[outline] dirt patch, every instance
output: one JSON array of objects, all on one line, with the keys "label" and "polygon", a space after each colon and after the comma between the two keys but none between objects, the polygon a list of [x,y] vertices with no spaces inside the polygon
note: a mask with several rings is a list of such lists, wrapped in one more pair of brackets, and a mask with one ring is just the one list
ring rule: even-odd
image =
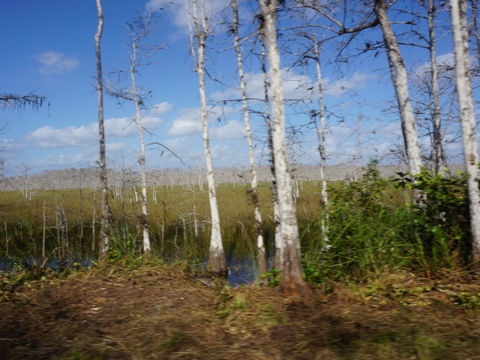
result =
[{"label": "dirt patch", "polygon": [[115,266],[76,272],[62,278],[47,276],[42,280],[28,282],[4,292],[0,306],[0,352],[2,359],[163,359],[167,358],[200,359],[464,359],[477,359],[480,352],[480,286],[475,282],[438,284],[415,281],[402,286],[389,283],[377,288],[349,288],[337,283],[328,294],[318,290],[310,299],[284,298],[274,288],[247,286],[233,289],[222,283],[208,278],[195,278],[185,266],[143,266],[129,270]]}]

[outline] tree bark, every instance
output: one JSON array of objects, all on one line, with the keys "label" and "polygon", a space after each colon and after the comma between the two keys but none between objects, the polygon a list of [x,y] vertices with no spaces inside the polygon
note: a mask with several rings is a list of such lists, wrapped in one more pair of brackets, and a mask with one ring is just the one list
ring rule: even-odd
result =
[{"label": "tree bark", "polygon": [[272,98],[273,118],[272,136],[274,154],[280,216],[282,236],[285,242],[285,253],[280,290],[287,295],[310,295],[310,290],[303,279],[299,246],[299,237],[296,211],[292,193],[291,177],[288,171],[285,129],[284,101],[282,89],[280,58],[277,40],[276,27],[276,0],[259,0],[260,9],[264,20],[264,33],[268,51],[269,69]]},{"label": "tree bark", "polygon": [[231,3],[233,14],[233,23],[234,45],[237,58],[237,63],[240,85],[242,101],[242,106],[244,117],[246,134],[248,147],[251,177],[251,196],[253,201],[254,207],[255,224],[257,239],[257,254],[258,272],[260,276],[267,271],[265,252],[264,239],[262,229],[262,218],[258,193],[258,180],[256,168],[253,143],[250,119],[247,100],[246,83],[243,68],[243,62],[238,31],[239,26],[238,13],[238,5],[237,0],[232,0]]},{"label": "tree bark", "polygon": [[279,210],[277,184],[275,170],[275,161],[273,149],[273,136],[270,106],[270,102],[268,90],[269,86],[266,64],[265,43],[265,37],[262,29],[260,33],[261,51],[261,68],[263,76],[265,111],[265,123],[267,130],[267,136],[270,164],[270,170],[272,178],[272,198],[275,229],[275,257],[273,267],[276,269],[281,269],[284,261],[285,243],[281,233],[280,211]]},{"label": "tree bark", "polygon": [[409,169],[412,176],[419,174],[422,165],[418,141],[418,136],[416,126],[416,120],[412,108],[409,95],[407,73],[404,61],[397,41],[387,14],[385,0],[375,0],[375,11],[382,30],[384,42],[389,63],[392,82],[395,90],[401,119],[402,130],[408,161]]},{"label": "tree bark", "polygon": [[433,148],[434,168],[435,174],[442,173],[446,165],[445,162],[445,156],[443,148],[443,138],[441,128],[441,116],[440,99],[438,79],[438,69],[436,55],[436,42],[434,21],[435,11],[434,0],[428,0],[428,17],[429,39],[430,64],[431,68],[431,74],[433,98],[432,128],[433,130],[433,143],[432,141]]},{"label": "tree bark", "polygon": [[108,200],[108,181],[106,163],[105,132],[104,123],[103,90],[102,64],[101,59],[101,46],[100,46],[104,23],[103,11],[101,3],[101,0],[96,0],[98,15],[98,28],[95,37],[97,80],[98,110],[99,140],[99,154],[100,176],[100,180],[102,188],[101,193],[101,205],[102,215],[101,219],[100,240],[99,257],[102,258],[107,255],[109,248],[110,221],[111,215]]},{"label": "tree bark", "polygon": [[479,0],[470,0],[472,9],[472,31],[474,35],[476,44],[477,60],[477,66],[480,67],[480,31],[478,27],[478,23],[477,19],[479,8]]},{"label": "tree bark", "polygon": [[326,161],[325,134],[326,136],[325,117],[325,110],[323,94],[322,77],[320,57],[316,36],[313,37],[314,51],[316,66],[318,89],[318,99],[320,127],[318,125],[315,116],[315,126],[319,142],[319,146],[318,148],[321,162],[320,167],[320,179],[322,184],[321,191],[321,200],[323,215],[321,220],[321,224],[323,239],[323,248],[326,249],[330,248],[328,236],[328,212],[327,210],[328,204],[327,183],[325,175]]},{"label": "tree bark", "polygon": [[[199,91],[201,108],[202,130],[203,142],[205,155],[207,174],[208,189],[211,218],[211,234],[208,267],[211,272],[222,275],[226,275],[228,271],[222,242],[222,238],[220,224],[220,219],[217,202],[216,189],[211,153],[208,126],[208,119],[205,84],[205,55],[206,41],[209,31],[206,23],[205,10],[203,1],[200,9],[197,8],[197,0],[192,0],[192,12],[191,14],[186,1],[185,3],[188,17],[193,19],[193,29],[191,29],[191,50],[195,63],[196,70],[199,81]],[[193,38],[196,38],[196,45],[197,55],[196,55]]]},{"label": "tree bark", "polygon": [[138,95],[135,75],[136,71],[138,43],[141,37],[131,33],[132,43],[132,51],[130,67],[130,73],[132,88],[132,95],[135,106],[136,114],[136,122],[138,127],[141,150],[141,152],[138,160],[140,165],[142,191],[141,200],[142,215],[139,219],[143,235],[143,250],[145,254],[151,251],[151,246],[148,219],[148,215],[146,169],[145,145],[144,136],[144,130],[142,124],[141,110],[140,108],[141,100]]},{"label": "tree bark", "polygon": [[479,165],[478,142],[476,128],[475,112],[473,100],[472,90],[471,69],[469,47],[469,35],[467,21],[467,4],[466,0],[450,0],[452,29],[454,45],[456,77],[456,84],[460,113],[460,119],[462,132],[464,159],[466,170],[468,177],[468,186],[469,202],[473,257],[473,266],[476,272],[480,272],[480,193],[479,182],[480,176]]}]

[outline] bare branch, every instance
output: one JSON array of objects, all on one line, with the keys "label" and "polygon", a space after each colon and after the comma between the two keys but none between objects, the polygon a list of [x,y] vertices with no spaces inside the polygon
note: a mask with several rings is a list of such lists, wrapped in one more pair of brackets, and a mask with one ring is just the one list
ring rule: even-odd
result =
[{"label": "bare branch", "polygon": [[157,145],[163,148],[173,155],[175,157],[180,160],[182,164],[186,165],[186,164],[179,155],[178,155],[172,150],[165,145],[158,142],[153,142],[145,144],[145,146]]},{"label": "bare branch", "polygon": [[24,108],[28,106],[34,108],[32,109],[37,109],[42,106],[46,99],[46,97],[30,93],[26,95],[21,95],[10,93],[5,94],[0,94],[0,105],[3,109],[10,108],[17,108],[22,107]]}]

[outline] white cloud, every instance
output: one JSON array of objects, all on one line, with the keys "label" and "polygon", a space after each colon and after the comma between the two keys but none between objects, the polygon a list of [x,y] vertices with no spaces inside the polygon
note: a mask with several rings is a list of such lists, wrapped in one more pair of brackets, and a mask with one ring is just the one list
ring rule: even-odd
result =
[{"label": "white cloud", "polygon": [[150,0],[146,5],[146,9],[150,11],[155,11],[164,10],[170,12],[173,16],[173,21],[176,26],[185,31],[188,31],[188,18],[186,12],[184,8],[184,4],[183,0],[174,1],[170,0]]},{"label": "white cloud", "polygon": [[169,149],[175,153],[180,153],[186,150],[188,152],[189,152],[192,146],[192,141],[186,137],[174,137],[176,138],[167,139],[164,143],[165,146]]},{"label": "white cloud", "polygon": [[375,129],[375,133],[379,135],[392,140],[402,136],[401,127],[400,122],[396,121],[398,122],[392,122],[386,125],[382,124],[380,126],[376,131]]},{"label": "white cloud", "polygon": [[0,151],[7,149],[14,143],[12,139],[10,139],[0,138]]},{"label": "white cloud", "polygon": [[[105,122],[106,137],[112,136],[113,137],[126,137],[136,135],[138,134],[138,127],[133,118],[122,117],[124,118],[115,118],[107,119]],[[163,122],[160,118],[151,116],[146,116],[142,118],[142,127],[149,131],[153,131]],[[96,134],[98,134],[98,126],[99,125],[95,124],[96,129]]]},{"label": "white cloud", "polygon": [[177,137],[168,139],[162,143],[168,149],[159,148],[163,157],[168,160],[172,160],[174,165],[180,165],[181,161],[176,157],[178,157],[187,164],[191,162],[191,156],[194,154],[198,154],[198,159],[203,159],[204,155],[203,148],[201,142],[194,142],[188,137]]},{"label": "white cloud", "polygon": [[41,166],[48,165],[49,167],[70,166],[70,168],[73,164],[92,163],[96,160],[97,157],[89,155],[82,153],[78,153],[76,154],[55,154],[47,155],[44,160],[40,161],[37,165]]},{"label": "white cloud", "polygon": [[106,146],[106,147],[109,152],[121,152],[125,150],[126,149],[131,148],[131,144],[129,144],[125,142],[108,142]]},{"label": "white cloud", "polygon": [[220,167],[230,167],[240,165],[248,165],[247,147],[243,144],[238,144],[236,141],[234,144],[230,143],[227,145],[219,144],[212,146],[212,155],[215,166]]},{"label": "white cloud", "polygon": [[160,116],[167,114],[172,108],[173,106],[171,103],[167,102],[164,102],[156,104],[147,110],[146,113],[151,115]]},{"label": "white cloud", "polygon": [[167,132],[168,135],[185,136],[197,134],[201,133],[202,129],[202,126],[200,118],[200,113],[199,109],[193,108],[189,109],[182,109],[181,114],[179,118],[175,119],[170,128]]},{"label": "white cloud", "polygon": [[342,78],[333,82],[332,82],[327,77],[324,84],[325,94],[338,97],[352,90],[366,88],[367,82],[373,76],[363,73],[356,72],[349,78]]},{"label": "white cloud", "polygon": [[[202,133],[202,123],[200,109],[198,108],[188,108],[186,109],[181,109],[180,116],[174,120],[170,128],[166,133],[169,135],[180,136],[187,136]],[[234,110],[229,105],[221,108],[213,108],[209,109],[208,116],[209,123],[211,124],[220,120],[225,119],[226,116]],[[211,130],[215,128],[215,126],[209,125]]]},{"label": "white cloud", "polygon": [[51,50],[35,55],[31,57],[40,64],[39,72],[44,75],[57,74],[64,74],[72,71],[78,67],[79,63],[74,56],[67,56],[64,54]]},{"label": "white cloud", "polygon": [[[90,146],[97,143],[98,139],[98,123],[92,123],[88,125],[76,127],[74,126],[69,126],[57,129],[51,126],[44,126],[28,134],[26,139],[33,142],[38,146],[42,148],[57,148]],[[123,117],[125,118],[113,118],[105,120],[105,128],[107,141],[111,137],[128,137],[138,134],[138,128],[131,118]],[[157,117],[148,116],[142,119],[142,124],[145,129],[152,131],[162,123],[161,119]]]},{"label": "white cloud", "polygon": [[442,55],[441,55],[437,57],[437,62],[439,65],[443,65],[448,66],[446,65],[453,67],[455,66],[455,60],[454,53],[450,52],[449,53]]},{"label": "white cloud", "polygon": [[[132,118],[122,117],[124,118],[113,118],[105,120],[105,127],[106,137],[112,136],[113,137],[122,137],[135,135],[138,131],[138,128],[136,124],[133,120],[133,116]],[[98,127],[96,123],[95,126],[95,133],[98,133]]]},{"label": "white cloud", "polygon": [[[173,16],[173,23],[182,31],[188,33],[189,31],[188,18],[184,0],[150,0],[146,5],[146,10],[153,11],[164,10],[170,12]],[[229,0],[207,0],[205,3],[205,13],[209,23],[220,23],[218,17],[221,13],[229,4]],[[191,13],[192,11],[192,1],[188,0],[188,8]],[[197,3],[198,10],[200,10],[200,3]]]},{"label": "white cloud", "polygon": [[[318,83],[313,81],[307,75],[297,74],[292,70],[287,68],[282,71],[282,83],[284,98],[287,100],[302,100],[310,98],[318,93]],[[323,79],[323,88],[326,95],[338,97],[352,90],[365,88],[368,80],[372,78],[372,75],[356,72],[349,78],[342,78],[333,82],[328,78]],[[247,73],[245,76],[247,87],[247,95],[249,98],[264,99],[264,82],[262,73]],[[241,97],[240,89],[231,88],[225,91],[216,92],[211,95],[213,99],[217,100],[237,98]]]},{"label": "white cloud", "polygon": [[[152,132],[162,124],[163,124],[163,120],[161,118],[154,116],[146,116],[142,118],[142,127],[146,130]],[[138,130],[138,125],[137,127],[137,132]]]},{"label": "white cloud", "polygon": [[[282,69],[282,85],[284,98],[287,100],[294,100],[305,99],[309,94],[309,88],[311,88],[312,81],[307,75],[296,74],[292,69]],[[250,98],[264,99],[264,78],[263,73],[248,73],[245,75],[247,95]],[[240,90],[230,90],[230,95],[240,96]],[[214,96],[218,98],[219,94],[214,94]]]},{"label": "white cloud", "polygon": [[[453,77],[453,72],[455,65],[455,60],[453,51],[443,55],[437,56],[437,65],[440,71],[445,71],[450,72]],[[430,81],[431,73],[431,62],[429,61],[415,68],[414,71],[415,75],[420,79],[427,80],[425,81]]]},{"label": "white cloud", "polygon": [[300,100],[305,99],[309,96],[310,92],[309,90],[312,85],[312,81],[308,76],[296,74],[294,71],[289,69],[287,70],[283,69],[282,72],[282,85],[284,97],[287,100]]},{"label": "white cloud", "polygon": [[[308,76],[295,74],[294,70],[284,69],[282,72],[282,86],[285,99],[304,99],[308,94],[308,88],[311,81]],[[253,98],[261,100],[264,99],[264,82],[263,73],[246,73],[245,76],[247,96],[249,98]],[[216,92],[211,95],[214,100],[219,100],[236,98],[241,99],[241,93],[239,89],[231,88],[225,91]]]},{"label": "white cloud", "polygon": [[98,126],[94,124],[89,124],[91,125],[78,127],[70,126],[60,129],[56,129],[51,126],[44,126],[32,132],[27,135],[27,140],[32,141],[38,146],[42,148],[58,148],[78,146],[88,146],[94,144],[96,140],[96,134],[98,134],[98,129],[95,135],[95,127]]},{"label": "white cloud", "polygon": [[229,121],[224,126],[211,128],[210,131],[210,136],[212,140],[225,140],[240,139],[245,136],[245,126],[243,122],[237,121]]}]

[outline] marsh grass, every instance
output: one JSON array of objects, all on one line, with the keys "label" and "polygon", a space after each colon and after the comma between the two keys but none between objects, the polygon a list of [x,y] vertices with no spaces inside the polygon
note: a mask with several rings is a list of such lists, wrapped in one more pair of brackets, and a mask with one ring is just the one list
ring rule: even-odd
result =
[{"label": "marsh grass", "polygon": [[[329,182],[330,205],[325,210],[320,207],[320,183],[308,181],[300,182],[297,208],[305,276],[309,282],[328,287],[330,281],[344,280],[361,282],[374,280],[384,274],[399,271],[412,271],[431,278],[445,269],[457,268],[463,270],[468,258],[469,227],[468,216],[468,202],[465,197],[465,179],[461,174],[443,178],[423,172],[416,183],[428,196],[428,203],[411,205],[412,184],[407,183],[405,174],[400,174],[397,181],[381,178],[374,160],[367,167],[361,181]],[[40,262],[46,258],[61,261],[77,262],[81,259],[96,259],[100,210],[97,189],[84,189],[36,191],[27,199],[18,191],[3,192],[0,202],[0,212],[3,222],[0,231],[0,256]],[[198,261],[207,258],[210,233],[208,193],[197,186],[157,186],[155,190],[156,197],[149,197],[149,221],[154,256],[171,262],[182,260]],[[237,184],[219,184],[217,191],[224,247],[229,262],[252,259],[256,257],[256,240],[253,206],[248,187]],[[112,229],[110,259],[135,258],[141,255],[141,229],[139,225],[140,207],[133,188],[117,189],[111,193],[111,206],[114,217]],[[262,226],[268,258],[274,255],[274,225],[270,183],[260,183],[259,196],[264,221]],[[329,251],[325,251],[321,223],[321,218],[327,214],[329,221]]]},{"label": "marsh grass", "polygon": [[[4,191],[0,203],[0,211],[3,223],[0,229],[0,252],[3,256],[40,259],[46,258],[66,259],[86,257],[96,258],[97,244],[92,239],[99,234],[99,223],[100,211],[98,190],[90,189],[80,190],[46,191],[38,190],[29,199],[25,199],[22,193],[15,191]],[[149,200],[149,222],[154,252],[157,256],[166,258],[172,261],[187,258],[207,258],[210,233],[210,213],[207,193],[196,187],[188,189],[181,186],[164,186],[156,189],[158,201]],[[256,241],[253,217],[253,205],[250,200],[246,187],[225,185],[219,185],[218,192],[224,246],[227,255],[242,258],[252,257],[256,250]],[[111,236],[112,257],[125,256],[129,253],[139,254],[141,247],[141,231],[138,221],[140,213],[139,205],[132,190],[115,191],[111,196],[110,206],[114,215]],[[265,205],[263,214],[265,221],[263,226],[267,237],[274,233],[271,206]],[[270,202],[270,191],[267,184],[260,186],[261,201],[266,205]]]}]

